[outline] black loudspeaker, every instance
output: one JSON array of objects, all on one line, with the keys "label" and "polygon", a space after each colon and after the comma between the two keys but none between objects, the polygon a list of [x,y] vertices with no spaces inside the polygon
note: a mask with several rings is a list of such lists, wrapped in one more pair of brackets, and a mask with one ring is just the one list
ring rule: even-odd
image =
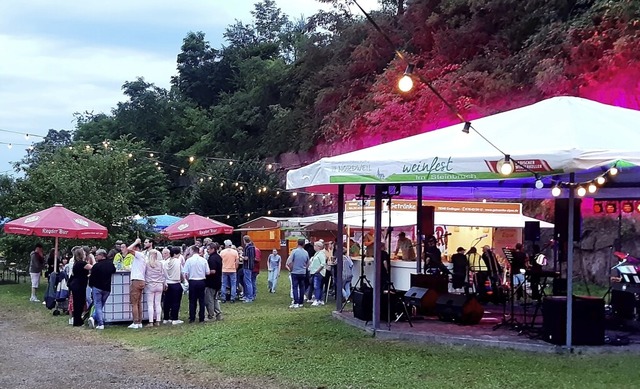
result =
[{"label": "black loudspeaker", "polygon": [[[403,303],[402,292],[396,291],[397,292],[386,293],[382,293],[380,301],[381,306],[380,309],[380,319],[387,322],[388,318],[387,312],[388,313],[390,309],[391,317],[390,321],[396,320],[397,315],[401,315],[404,311]],[[388,307],[388,296],[392,296],[391,297],[390,305]]]},{"label": "black loudspeaker", "polygon": [[567,292],[567,279],[561,278],[555,278],[554,280],[553,278],[552,291],[552,295],[555,296],[566,296]]},{"label": "black loudspeaker", "polygon": [[412,287],[406,292],[404,296],[404,300],[407,305],[411,305],[416,307],[418,313],[425,314],[429,314],[435,312],[436,305],[439,294],[435,289],[422,288],[418,287]]},{"label": "black loudspeaker", "polygon": [[410,276],[410,283],[411,287],[418,287],[428,289],[433,289],[439,294],[443,294],[448,292],[448,284],[449,280],[447,275],[442,275],[420,274],[412,273]]},{"label": "black loudspeaker", "polygon": [[540,239],[540,222],[538,221],[527,221],[525,222],[524,233],[524,240],[526,241],[530,241],[532,242],[541,240]]},{"label": "black loudspeaker", "polygon": [[634,318],[636,308],[638,304],[634,293],[625,292],[617,290],[611,290],[611,305],[612,311],[615,317],[619,319],[626,320],[633,320]]},{"label": "black loudspeaker", "polygon": [[447,293],[439,296],[436,303],[436,312],[440,320],[443,321],[455,322],[459,324],[468,325],[478,324],[482,319],[484,312],[484,308],[477,300],[474,296],[459,295]]},{"label": "black loudspeaker", "polygon": [[361,320],[366,321],[364,322],[372,321],[373,312],[373,290],[369,288],[365,288],[361,290],[354,290],[352,293],[353,309],[354,317]]},{"label": "black loudspeaker", "polygon": [[[569,229],[568,222],[568,199],[556,199],[555,202],[554,225],[554,238],[559,242],[558,251],[558,259],[562,262],[566,262],[567,256],[567,242]],[[581,235],[581,199],[574,199],[574,213],[573,232],[574,240],[579,240]]]},{"label": "black loudspeaker", "polygon": [[[604,299],[593,297],[585,297],[573,296],[572,345],[600,345],[604,344],[605,336],[605,312]],[[544,298],[543,305],[543,339],[553,344],[562,345],[566,343],[566,316],[567,302],[566,297],[556,296]]]},{"label": "black loudspeaker", "polygon": [[420,223],[420,233],[426,237],[434,234],[435,228],[435,207],[431,206],[422,206],[422,213]]}]

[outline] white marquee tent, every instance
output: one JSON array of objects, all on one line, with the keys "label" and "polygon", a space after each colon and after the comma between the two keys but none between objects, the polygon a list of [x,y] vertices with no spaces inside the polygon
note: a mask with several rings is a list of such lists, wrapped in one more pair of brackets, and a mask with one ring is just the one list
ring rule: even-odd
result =
[{"label": "white marquee tent", "polygon": [[[402,185],[400,194],[416,194],[421,202],[423,188],[431,196],[436,195],[448,198],[551,198],[550,187],[558,182],[584,183],[606,174],[614,165],[622,171],[615,177],[607,176],[607,182],[592,196],[600,198],[615,197],[638,198],[640,183],[640,132],[636,128],[640,122],[640,112],[573,97],[554,97],[532,105],[475,120],[469,133],[462,133],[463,124],[456,125],[333,157],[323,158],[313,164],[287,172],[287,189],[303,188],[315,192],[338,192],[342,197],[348,189],[352,193],[364,184],[370,188],[380,184],[386,187],[391,184]],[[572,335],[572,277],[568,277],[567,298],[567,348],[571,349]],[[498,163],[506,155],[519,163],[514,173],[506,178],[498,173]],[[567,239],[568,275],[573,273],[573,231],[569,229]],[[374,292],[374,328],[379,324],[378,297]],[[561,196],[569,198],[569,205],[574,201],[576,190],[564,190]],[[569,206],[567,225],[571,225],[574,218],[573,206]],[[535,189],[536,178],[542,178],[544,189]],[[376,198],[380,202],[382,188],[378,187]],[[380,261],[376,261],[376,274],[380,274]],[[375,228],[383,226],[379,216]]]}]

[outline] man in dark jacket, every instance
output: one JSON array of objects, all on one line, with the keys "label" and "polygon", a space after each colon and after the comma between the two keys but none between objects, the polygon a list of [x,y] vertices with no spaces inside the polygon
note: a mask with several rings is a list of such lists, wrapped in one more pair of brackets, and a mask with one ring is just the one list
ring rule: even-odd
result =
[{"label": "man in dark jacket", "polygon": [[213,319],[218,320],[222,320],[222,316],[219,299],[222,285],[222,259],[218,252],[219,244],[215,242],[207,244],[208,261],[210,272],[205,279],[205,304],[209,320]]},{"label": "man in dark jacket", "polygon": [[111,288],[112,276],[116,271],[113,261],[107,260],[107,252],[103,249],[98,249],[95,254],[96,260],[96,264],[92,267],[88,285],[91,287],[95,310],[93,315],[89,320],[89,326],[100,330],[104,329],[104,316],[103,309],[110,294]]}]

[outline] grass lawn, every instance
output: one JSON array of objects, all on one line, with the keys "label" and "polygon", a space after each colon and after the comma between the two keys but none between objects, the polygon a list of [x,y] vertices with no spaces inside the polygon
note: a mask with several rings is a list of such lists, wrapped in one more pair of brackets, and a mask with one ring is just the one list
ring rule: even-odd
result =
[{"label": "grass lawn", "polygon": [[[154,349],[168,356],[200,360],[226,375],[233,376],[246,375],[283,382],[295,387],[412,388],[635,388],[640,380],[639,357],[630,355],[596,355],[592,356],[539,354],[474,347],[453,347],[438,345],[409,344],[381,341],[331,318],[331,306],[289,310],[288,277],[283,275],[277,294],[266,294],[266,274],[260,274],[258,300],[252,304],[223,304],[224,322],[129,330],[124,326],[109,326],[102,332],[95,332],[96,336],[119,340],[130,345]],[[67,317],[53,317],[42,305],[28,303],[29,284],[0,285],[0,309],[31,315],[56,327],[65,327]],[[181,308],[181,317],[186,320],[188,308],[185,299]]]}]

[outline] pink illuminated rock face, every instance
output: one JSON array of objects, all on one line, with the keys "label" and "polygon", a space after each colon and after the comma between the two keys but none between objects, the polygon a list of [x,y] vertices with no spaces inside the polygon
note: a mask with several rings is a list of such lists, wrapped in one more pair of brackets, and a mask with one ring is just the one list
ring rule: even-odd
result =
[{"label": "pink illuminated rock face", "polygon": [[[481,42],[465,35],[459,35],[457,40],[435,33],[424,37],[424,51],[415,55],[409,54],[408,60],[413,63],[423,63],[413,71],[431,83],[454,108],[468,120],[514,109],[554,96],[567,95],[582,97],[607,104],[640,110],[640,41],[637,37],[640,21],[626,16],[612,19],[604,16],[558,28],[556,39],[538,34],[536,43],[511,52],[510,48],[490,39]],[[438,99],[432,91],[416,79],[414,90],[404,95],[397,88],[397,81],[404,71],[406,64],[396,57],[368,88],[367,93],[356,101],[346,101],[325,117],[323,130],[324,136],[307,158],[313,160],[320,157],[339,154],[429,131],[461,122],[459,118]],[[417,7],[408,11],[407,22],[411,23]],[[466,50],[474,54],[465,57],[457,54]],[[491,52],[486,45],[498,45]],[[414,42],[423,40],[413,36]]]}]

